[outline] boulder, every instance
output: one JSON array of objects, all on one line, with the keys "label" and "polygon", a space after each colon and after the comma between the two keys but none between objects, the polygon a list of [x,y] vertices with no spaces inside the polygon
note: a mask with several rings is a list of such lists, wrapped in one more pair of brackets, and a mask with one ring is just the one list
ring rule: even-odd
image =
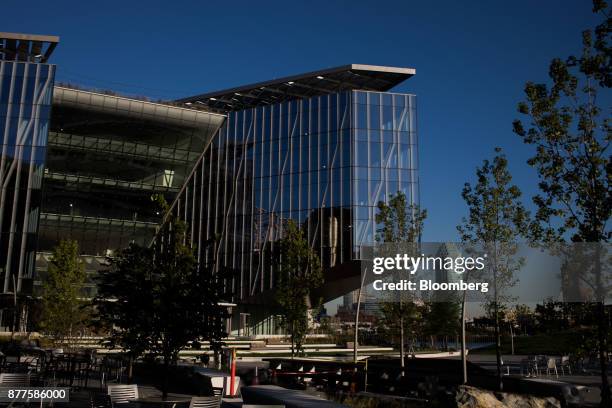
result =
[{"label": "boulder", "polygon": [[527,395],[515,394],[511,393],[495,392],[468,386],[460,386],[456,396],[457,408],[561,408],[561,404],[557,399],[550,397],[546,398]]}]

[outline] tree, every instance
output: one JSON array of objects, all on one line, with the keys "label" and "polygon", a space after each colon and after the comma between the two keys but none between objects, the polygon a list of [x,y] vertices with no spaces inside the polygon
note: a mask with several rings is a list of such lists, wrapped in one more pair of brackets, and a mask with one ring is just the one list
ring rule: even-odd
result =
[{"label": "tree", "polygon": [[[593,0],[593,12],[603,16],[603,21],[593,29],[582,32],[582,52],[580,56],[570,56],[564,60],[559,58],[553,59],[549,67],[551,85],[529,82],[525,86],[526,101],[519,103],[518,110],[530,123],[524,124],[520,119],[513,122],[514,131],[526,144],[534,146],[535,154],[527,162],[538,171],[540,192],[533,200],[537,207],[536,219],[532,233],[536,240],[546,243],[565,241],[595,243],[608,243],[612,235],[607,225],[612,209],[612,199],[610,185],[612,178],[612,166],[610,162],[611,125],[607,105],[603,110],[598,104],[604,103],[598,95],[612,86],[612,48],[609,43],[612,30],[611,10],[604,0]],[[602,405],[608,406],[612,402],[607,375],[607,335],[604,302],[609,287],[600,265],[596,265],[589,278],[595,287],[598,309],[598,344],[602,385]],[[599,245],[597,245],[595,259],[599,263]]]},{"label": "tree", "polygon": [[537,303],[535,310],[539,327],[544,333],[550,334],[559,332],[563,330],[567,330],[567,322],[563,317],[562,302],[557,302],[552,299],[546,299],[541,305]]},{"label": "tree", "polygon": [[[487,256],[487,273],[492,281],[492,298],[488,298],[493,308],[496,345],[496,354],[498,385],[499,389],[503,389],[501,367],[500,304],[509,300],[507,289],[515,285],[514,272],[522,267],[523,259],[516,259],[517,246],[516,239],[526,234],[529,215],[520,201],[521,193],[518,187],[511,184],[512,177],[507,167],[508,163],[500,148],[495,148],[496,155],[492,161],[484,160],[483,165],[476,170],[477,181],[474,186],[467,182],[462,192],[462,196],[468,207],[468,216],[462,220],[462,224],[457,227],[463,242],[481,248]],[[462,314],[465,315],[465,301]],[[465,355],[463,361],[465,365]]]},{"label": "tree", "polygon": [[224,282],[225,274],[221,271],[213,273],[213,268],[204,264],[198,267],[193,248],[189,246],[186,225],[171,214],[164,202],[160,200],[163,209],[167,212],[166,221],[153,246],[146,248],[133,244],[118,253],[116,257],[109,259],[110,267],[101,274],[98,294],[95,303],[101,323],[111,328],[109,339],[111,347],[119,346],[128,351],[132,359],[147,353],[162,357],[164,376],[162,388],[163,398],[167,396],[168,379],[170,366],[176,363],[179,351],[190,343],[205,340],[218,344],[225,335],[225,321],[228,316],[226,308],[221,304],[224,299]]},{"label": "tree", "polygon": [[83,285],[86,277],[82,261],[79,256],[78,242],[71,240],[62,240],[53,250],[46,277],[42,287],[42,307],[41,328],[52,337],[55,342],[61,342],[70,346],[69,340],[79,327],[83,326],[87,317],[82,296]]},{"label": "tree", "polygon": [[401,307],[400,308],[396,298],[381,302],[380,309],[381,315],[380,324],[388,329],[393,342],[397,339],[399,344],[405,343],[405,337],[409,336],[412,342],[418,335],[423,333],[423,316],[425,309],[424,304],[419,304],[416,300],[403,298]]},{"label": "tree", "polygon": [[131,381],[131,363],[149,350],[152,339],[154,312],[153,290],[154,254],[153,249],[130,243],[129,247],[118,251],[115,257],[109,259],[109,268],[101,272],[98,278],[98,293],[94,301],[97,319],[95,323],[98,327],[107,330],[109,334],[107,339],[109,348],[122,348],[128,354],[130,362],[128,377]]},{"label": "tree", "polygon": [[426,322],[426,332],[432,337],[432,341],[440,336],[443,340],[444,348],[448,350],[448,337],[457,335],[460,329],[459,325],[460,311],[460,303],[452,296],[445,296],[444,298],[436,299],[429,304],[424,318]]},{"label": "tree", "polygon": [[[414,204],[409,204],[406,195],[400,191],[396,194],[391,195],[387,203],[380,201],[377,206],[378,210],[375,219],[377,224],[376,239],[379,244],[404,244],[401,246],[409,252],[408,256],[419,256],[419,243],[423,228],[424,221],[427,216],[427,211]],[[405,361],[405,342],[406,320],[414,316],[414,300],[405,294],[398,294],[398,299],[391,299],[384,309],[390,318],[397,318],[397,325],[390,326],[399,329],[400,363],[403,372]]]},{"label": "tree", "polygon": [[520,333],[526,334],[534,328],[535,324],[535,316],[533,312],[528,305],[522,304],[518,304],[514,306],[513,314]]},{"label": "tree", "polygon": [[294,357],[294,353],[300,351],[309,327],[308,313],[312,307],[310,299],[311,292],[322,285],[323,277],[320,260],[315,251],[311,248],[302,231],[294,221],[290,220],[287,224],[283,237],[280,241],[277,261],[279,274],[276,292],[276,298],[281,308],[283,324],[289,334],[291,342],[291,356]]}]

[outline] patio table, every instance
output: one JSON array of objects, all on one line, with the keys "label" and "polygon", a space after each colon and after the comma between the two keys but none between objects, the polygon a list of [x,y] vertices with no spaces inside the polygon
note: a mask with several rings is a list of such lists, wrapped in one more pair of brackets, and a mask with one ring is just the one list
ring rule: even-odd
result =
[{"label": "patio table", "polygon": [[[223,388],[223,395],[230,395],[231,381],[231,375],[225,372],[209,368],[199,367],[194,367],[195,372],[201,375],[210,380],[210,385],[214,388]],[[237,393],[240,386],[240,376],[235,377],[234,391],[235,395]]]}]

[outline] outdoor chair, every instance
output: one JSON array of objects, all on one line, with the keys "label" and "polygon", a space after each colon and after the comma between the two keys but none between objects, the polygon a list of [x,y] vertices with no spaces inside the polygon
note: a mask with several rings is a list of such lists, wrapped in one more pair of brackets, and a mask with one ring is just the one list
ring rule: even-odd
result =
[{"label": "outdoor chair", "polygon": [[38,367],[39,361],[38,357],[34,356],[28,356],[30,355],[26,356],[23,356],[20,360],[19,364],[25,372],[38,371]]},{"label": "outdoor chair", "polygon": [[548,358],[546,368],[546,375],[548,375],[554,370],[556,377],[558,377],[558,373],[556,363],[556,359],[554,358]]},{"label": "outdoor chair", "polygon": [[90,408],[112,408],[113,404],[111,400],[109,395],[99,394],[95,393],[91,393],[90,396]]},{"label": "outdoor chair", "polygon": [[538,360],[534,355],[529,355],[526,359],[521,360],[521,375],[525,369],[528,378],[532,376],[536,378],[539,374],[540,366],[538,366]]},{"label": "outdoor chair", "polygon": [[119,385],[109,385],[107,391],[108,396],[109,395],[110,399],[113,404],[122,403],[127,403],[131,401],[137,400],[139,397],[138,390],[138,386],[135,384],[124,385],[123,383]]},{"label": "outdoor chair", "polygon": [[210,362],[210,357],[208,354],[204,354],[199,357],[200,358],[200,362],[206,367],[208,367]]},{"label": "outdoor chair", "polygon": [[80,387],[87,388],[91,372],[93,371],[94,365],[90,356],[85,355],[81,355],[72,362],[72,385],[76,384],[76,386]]},{"label": "outdoor chair", "polygon": [[569,356],[562,356],[561,359],[560,363],[560,367],[562,371],[562,374],[565,375],[565,369],[567,368],[569,375],[572,375],[571,367],[570,358]]},{"label": "outdoor chair", "polygon": [[535,357],[536,361],[536,370],[538,375],[540,375],[540,372],[543,372],[545,368],[546,368],[548,364],[548,360],[547,356],[543,355],[538,355]]},{"label": "outdoor chair", "polygon": [[530,376],[530,361],[526,358],[525,358],[521,360],[520,365],[520,372],[522,376],[526,372],[527,376]]},{"label": "outdoor chair", "polygon": [[221,397],[192,397],[188,408],[219,408],[221,404]]},{"label": "outdoor chair", "polygon": [[126,373],[126,368],[123,364],[123,361],[120,359],[105,357],[102,361],[100,366],[101,376],[101,380],[103,384],[105,384],[110,381],[114,381],[118,383],[121,383],[125,373]]},{"label": "outdoor chair", "polygon": [[2,373],[0,376],[0,386],[30,386],[30,375],[25,373]]},{"label": "outdoor chair", "polygon": [[507,365],[504,361],[503,359],[501,360],[502,370],[504,366],[506,369],[506,374],[503,375],[510,375],[510,365]]}]

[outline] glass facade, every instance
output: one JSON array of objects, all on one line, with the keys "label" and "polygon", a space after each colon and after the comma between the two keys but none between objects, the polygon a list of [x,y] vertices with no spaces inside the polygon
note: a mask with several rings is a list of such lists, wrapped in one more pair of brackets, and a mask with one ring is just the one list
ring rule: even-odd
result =
[{"label": "glass facade", "polygon": [[167,200],[172,201],[213,133],[224,120],[224,116],[171,106],[64,87],[56,87],[50,131],[41,220],[40,251],[49,251],[63,238],[77,239],[84,254],[102,256],[133,241],[145,246],[153,236],[161,217],[151,204],[151,195],[157,193],[165,195]]},{"label": "glass facade", "polygon": [[273,288],[276,266],[272,261],[272,254],[288,220],[295,220],[306,232],[309,242],[319,253],[324,269],[328,272],[359,257],[359,246],[373,243],[375,230],[374,215],[376,203],[400,191],[406,192],[409,202],[418,202],[417,151],[415,99],[413,95],[358,91],[346,91],[338,93],[294,100],[230,112],[227,119],[199,160],[172,206],[172,210],[188,224],[191,241],[197,250],[199,263],[209,263],[214,257],[211,248],[204,245],[208,240],[219,238],[219,263],[236,271],[233,289],[238,302]]},{"label": "glass facade", "polygon": [[416,131],[416,99],[414,95],[368,92],[355,91],[353,102],[353,179],[353,203],[355,252],[362,246],[373,244],[376,231],[375,218],[376,206],[379,201],[388,201],[389,197],[400,191],[406,195],[409,203],[418,203],[418,147]]},{"label": "glass facade", "polygon": [[44,171],[49,123],[55,70],[55,66],[47,64],[9,61],[0,61],[0,136],[2,141],[0,165],[0,183],[2,187],[0,201],[0,285],[3,293],[27,291],[34,271],[36,243],[41,202],[41,190]]},{"label": "glass facade", "polygon": [[[53,113],[50,124],[38,243],[36,288],[45,275],[51,252],[61,239],[73,239],[78,242],[88,277],[93,278],[104,265],[105,259],[117,249],[127,247],[131,241],[146,247],[154,236],[162,216],[151,201],[151,194],[162,194],[171,203],[210,139],[226,118],[222,115],[164,104],[62,86],[56,86],[53,98]],[[91,278],[86,285],[85,297],[95,296],[96,287]]]}]

